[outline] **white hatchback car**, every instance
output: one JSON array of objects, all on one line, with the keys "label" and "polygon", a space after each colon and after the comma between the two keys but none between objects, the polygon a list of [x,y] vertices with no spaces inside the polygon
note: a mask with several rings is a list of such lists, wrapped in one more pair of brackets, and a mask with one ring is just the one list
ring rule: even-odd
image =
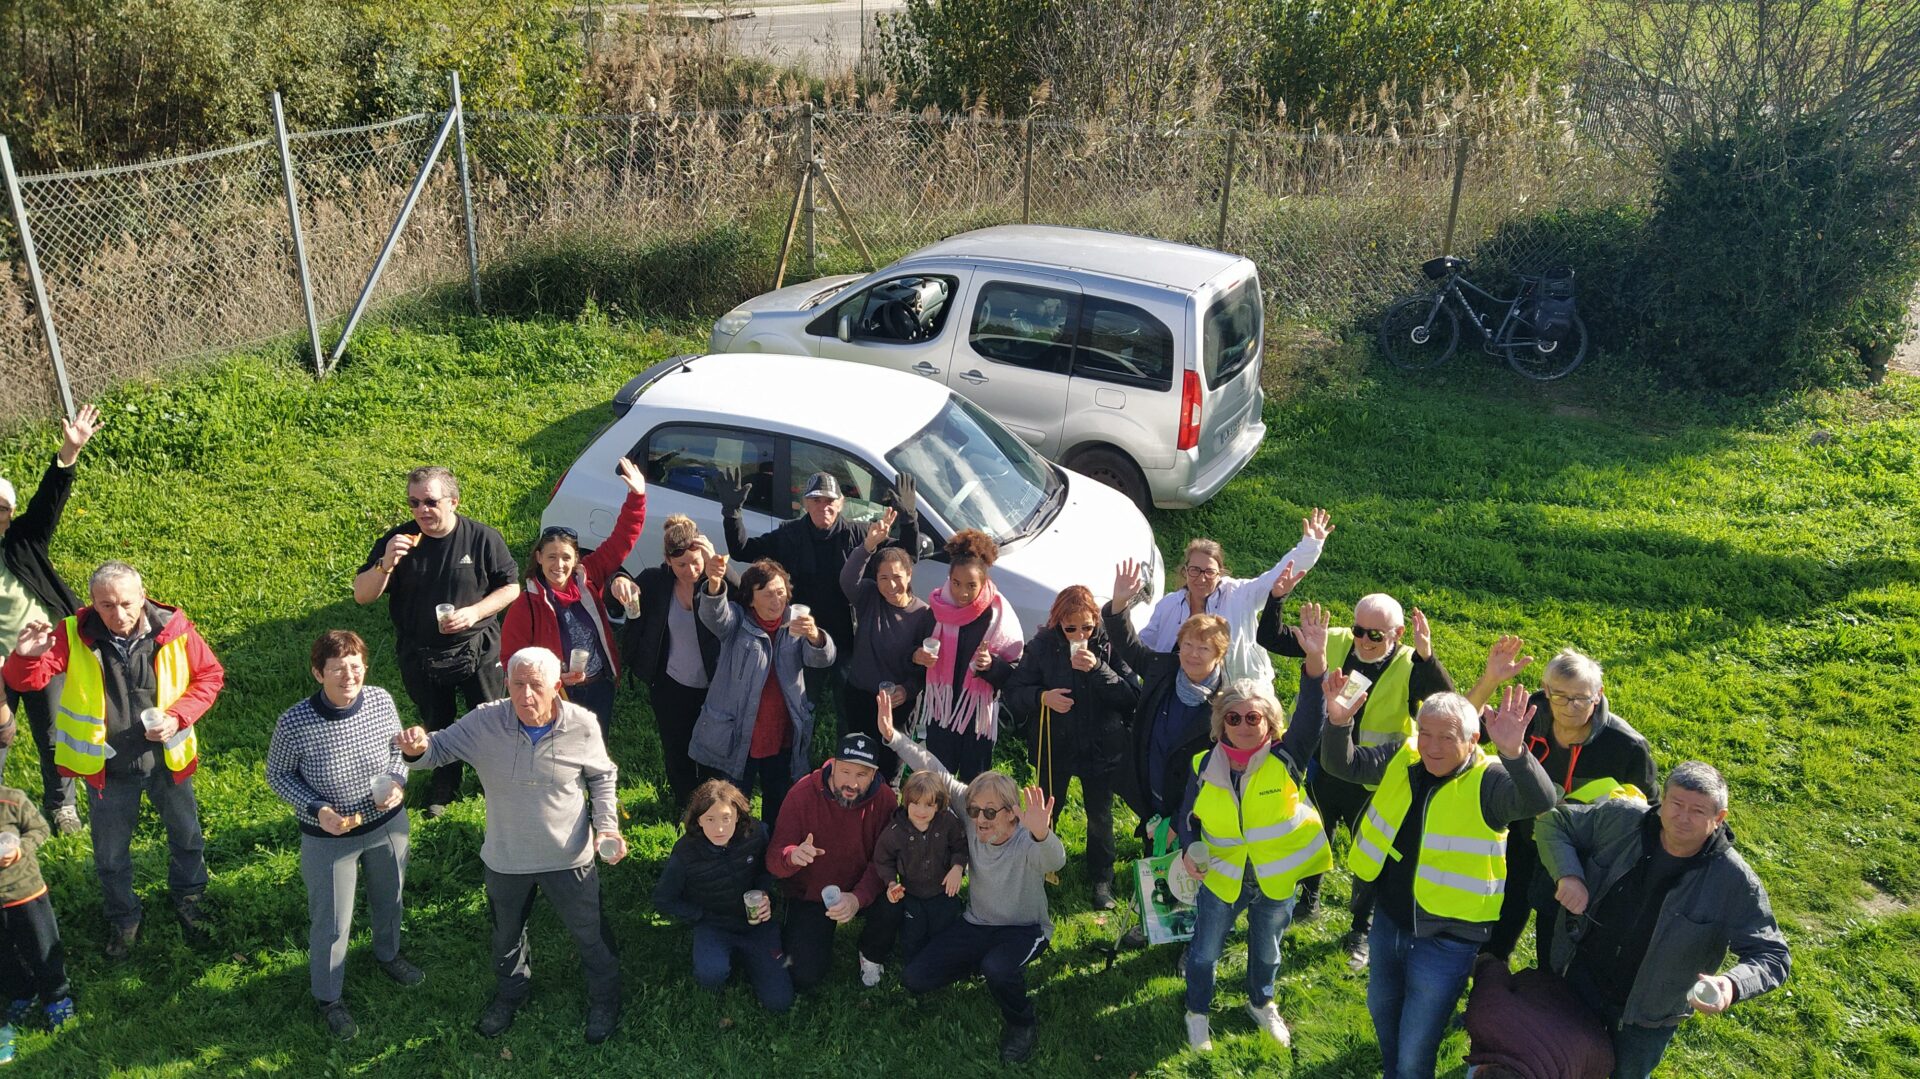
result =
[{"label": "white hatchback car", "polygon": [[794,353],[857,361],[907,371],[975,402],[1051,459],[1121,490],[1142,507],[1189,508],[1210,499],[1251,459],[1263,440],[1261,365],[1263,310],[1258,271],[1247,258],[1183,244],[1096,230],[1047,226],[1002,226],[967,232],[922,249],[873,274],[829,277],[767,293],[740,305],[715,322],[710,351]]},{"label": "white hatchback car", "polygon": [[[977,528],[994,537],[1002,549],[992,577],[1016,609],[1028,635],[1041,626],[1059,589],[1084,583],[1105,603],[1118,561],[1145,559],[1151,599],[1158,599],[1162,566],[1150,527],[1139,510],[1118,492],[1044,459],[978,407],[933,382],[882,368],[823,359],[761,354],[683,356],[655,365],[623,387],[612,402],[615,415],[556,484],[541,524],[571,526],[587,548],[606,540],[626,490],[614,470],[623,455],[643,465],[649,486],[646,527],[626,566],[632,572],[662,561],[662,524],[671,513],[687,514],[724,551],[722,520],[714,483],[721,470],[736,470],[749,479],[743,524],[755,536],[802,512],[801,491],[811,473],[825,471],[839,478],[850,520],[872,520],[900,472],[912,473],[917,482],[922,546],[913,588],[923,598],[946,577],[940,545],[960,529]],[[1132,608],[1142,622],[1151,602]]]}]

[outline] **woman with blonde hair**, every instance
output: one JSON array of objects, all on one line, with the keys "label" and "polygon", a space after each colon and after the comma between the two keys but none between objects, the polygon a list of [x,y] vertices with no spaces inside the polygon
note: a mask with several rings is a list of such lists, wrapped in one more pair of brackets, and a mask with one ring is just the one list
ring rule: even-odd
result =
[{"label": "woman with blonde hair", "polygon": [[1213,539],[1195,538],[1187,544],[1180,571],[1184,586],[1168,592],[1154,608],[1140,639],[1154,651],[1173,651],[1178,630],[1195,614],[1217,614],[1228,622],[1231,644],[1226,664],[1228,678],[1255,678],[1271,682],[1274,674],[1269,657],[1253,638],[1259,619],[1270,596],[1286,596],[1316,563],[1333,528],[1326,510],[1316,507],[1302,521],[1302,540],[1258,577],[1245,579],[1228,576],[1224,547]]}]

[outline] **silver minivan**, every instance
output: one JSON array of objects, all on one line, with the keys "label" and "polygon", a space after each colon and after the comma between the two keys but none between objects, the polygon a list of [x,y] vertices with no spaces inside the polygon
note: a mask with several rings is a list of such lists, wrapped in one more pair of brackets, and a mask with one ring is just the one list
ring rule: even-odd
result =
[{"label": "silver minivan", "polygon": [[1251,459],[1265,436],[1260,385],[1263,311],[1256,266],[1245,258],[1192,246],[1104,231],[1050,226],[1001,226],[968,232],[931,245],[871,274],[829,277],[764,294],[737,307],[717,321],[708,344],[713,352],[798,353],[888,366],[934,380],[978,404],[1047,457],[1120,490],[1141,507],[1192,508],[1213,496]]}]

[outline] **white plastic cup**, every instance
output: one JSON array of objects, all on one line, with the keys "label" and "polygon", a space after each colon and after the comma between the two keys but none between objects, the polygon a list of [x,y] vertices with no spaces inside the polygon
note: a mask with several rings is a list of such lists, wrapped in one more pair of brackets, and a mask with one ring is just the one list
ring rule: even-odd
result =
[{"label": "white plastic cup", "polygon": [[940,652],[940,640],[936,637],[929,637],[922,641],[922,648],[932,657],[937,659]]},{"label": "white plastic cup", "polygon": [[165,727],[167,719],[167,713],[158,707],[144,709],[140,714],[140,720],[144,728],[148,731],[156,731]]},{"label": "white plastic cup", "polygon": [[896,683],[889,681],[881,681],[876,687],[878,693],[888,695],[890,698],[898,688]]},{"label": "white plastic cup", "polygon": [[1089,651],[1089,645],[1087,641],[1083,640],[1075,640],[1070,642],[1070,657],[1085,653]]},{"label": "white plastic cup", "polygon": [[1717,981],[1706,977],[1700,977],[1689,992],[1687,999],[1706,1008],[1718,1008],[1723,1006],[1724,998]]},{"label": "white plastic cup", "polygon": [[1209,848],[1204,841],[1195,841],[1186,848],[1186,855],[1203,875],[1209,871],[1213,859]]},{"label": "white plastic cup", "polygon": [[822,888],[820,895],[823,905],[830,908],[838,904],[843,897],[842,889],[836,885],[829,884]]},{"label": "white plastic cup", "polygon": [[641,611],[641,599],[637,594],[632,600],[624,604],[625,613],[627,618],[632,619],[640,617]]},{"label": "white plastic cup", "polygon": [[800,619],[810,615],[810,608],[807,604],[790,604],[789,611],[789,621]]},{"label": "white plastic cup", "polygon": [[445,623],[455,612],[457,608],[454,604],[442,603],[435,607],[436,620],[444,632]]},{"label": "white plastic cup", "polygon": [[597,853],[603,861],[611,863],[620,856],[622,843],[619,837],[607,835],[599,839],[597,845]]},{"label": "white plastic cup", "polygon": [[768,904],[769,898],[768,894],[763,890],[755,889],[743,893],[743,899],[748,916],[750,920],[757,918],[763,908]]},{"label": "white plastic cup", "polygon": [[0,831],[0,861],[8,860],[21,851],[21,839],[17,832],[10,830]]},{"label": "white plastic cup", "polygon": [[570,651],[569,662],[569,673],[585,673],[591,658],[591,650],[584,648],[576,648]]},{"label": "white plastic cup", "polygon": [[377,773],[370,778],[370,793],[376,806],[383,806],[396,790],[401,789],[403,781],[390,774],[384,773]]},{"label": "white plastic cup", "polygon": [[1372,684],[1370,678],[1360,672],[1354,672],[1348,675],[1348,680],[1336,700],[1343,706],[1350,706],[1364,692],[1369,689]]}]

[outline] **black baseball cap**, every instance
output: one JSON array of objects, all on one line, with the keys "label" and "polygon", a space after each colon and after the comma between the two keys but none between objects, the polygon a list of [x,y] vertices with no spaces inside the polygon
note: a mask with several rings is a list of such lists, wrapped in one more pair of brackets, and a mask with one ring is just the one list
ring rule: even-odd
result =
[{"label": "black baseball cap", "polygon": [[836,759],[842,762],[863,764],[878,769],[880,765],[876,739],[867,734],[855,732],[844,735],[840,741]]}]

